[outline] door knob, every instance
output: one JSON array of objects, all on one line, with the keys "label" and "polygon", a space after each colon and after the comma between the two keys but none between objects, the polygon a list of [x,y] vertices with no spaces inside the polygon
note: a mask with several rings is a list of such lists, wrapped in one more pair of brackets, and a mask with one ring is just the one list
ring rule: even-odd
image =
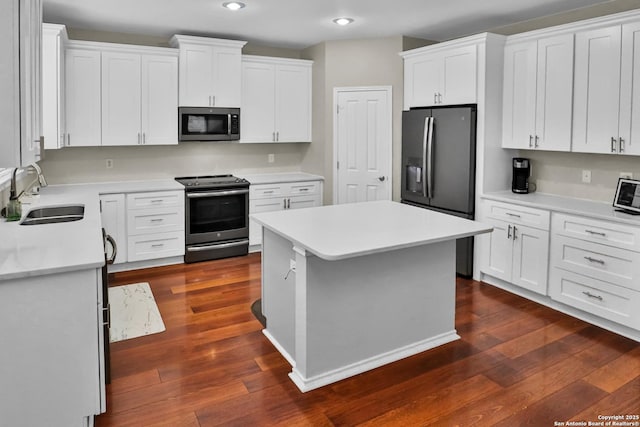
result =
[{"label": "door knob", "polygon": [[378,176],[378,180],[381,182],[384,182],[386,178],[385,176],[381,176],[379,178]]}]

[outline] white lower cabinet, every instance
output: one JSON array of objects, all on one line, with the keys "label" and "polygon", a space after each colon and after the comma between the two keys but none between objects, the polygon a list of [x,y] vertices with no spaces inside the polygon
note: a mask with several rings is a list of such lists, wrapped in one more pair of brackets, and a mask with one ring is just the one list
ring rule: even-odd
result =
[{"label": "white lower cabinet", "polygon": [[488,238],[489,242],[488,247],[489,252],[486,264],[481,268],[483,272],[497,278],[529,290],[543,295],[547,295],[547,283],[549,240],[549,212],[525,207],[496,202],[488,202],[486,206],[487,217],[484,221],[492,225],[494,229]]},{"label": "white lower cabinet", "polygon": [[[304,182],[295,182],[251,185],[250,190],[250,214],[291,209],[322,206],[322,181],[306,181]],[[249,228],[249,242],[251,246],[261,245],[262,241],[262,227],[250,219]]]},{"label": "white lower cabinet", "polygon": [[554,214],[552,220],[551,257],[551,266],[549,292],[552,299],[565,304],[635,329],[640,329],[640,248],[640,228],[564,214]]},{"label": "white lower cabinet", "polygon": [[0,424],[4,426],[71,426],[92,425],[93,416],[102,413],[106,410],[104,369],[105,365],[102,316],[102,278],[100,269],[91,268],[82,270],[13,279],[3,281],[0,287],[0,312],[2,316],[1,341],[0,386],[2,397],[0,401]]},{"label": "white lower cabinet", "polygon": [[155,191],[124,194],[101,194],[102,223],[107,233],[114,237],[118,250],[115,263],[127,263],[180,256],[184,256],[185,246],[185,224],[184,191]]}]

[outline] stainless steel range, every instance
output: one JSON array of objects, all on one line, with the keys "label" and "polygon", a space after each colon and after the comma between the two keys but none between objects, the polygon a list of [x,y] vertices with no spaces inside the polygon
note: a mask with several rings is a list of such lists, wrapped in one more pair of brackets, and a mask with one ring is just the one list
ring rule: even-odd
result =
[{"label": "stainless steel range", "polygon": [[186,240],[185,263],[188,263],[248,254],[249,236],[248,214],[249,208],[249,181],[230,175],[213,175],[211,176],[185,177],[174,178],[185,186],[185,220]]}]

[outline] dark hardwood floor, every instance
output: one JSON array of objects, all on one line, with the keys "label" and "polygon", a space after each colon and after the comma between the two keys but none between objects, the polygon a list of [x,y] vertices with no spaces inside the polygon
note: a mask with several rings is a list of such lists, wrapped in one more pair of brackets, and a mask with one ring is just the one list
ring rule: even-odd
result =
[{"label": "dark hardwood floor", "polygon": [[255,426],[276,425],[343,426],[361,425],[440,426],[553,426],[555,422],[578,421],[597,422],[599,415],[640,415],[640,347],[638,343],[480,282],[458,279],[456,326],[462,339],[303,395],[289,379],[290,366],[261,333],[261,326],[249,310],[251,305],[260,295],[260,255],[254,254],[245,257],[119,273],[112,276],[111,286],[141,282],[149,282],[166,326],[166,332],[112,344],[112,382],[107,388],[107,413],[97,417],[96,426]]}]

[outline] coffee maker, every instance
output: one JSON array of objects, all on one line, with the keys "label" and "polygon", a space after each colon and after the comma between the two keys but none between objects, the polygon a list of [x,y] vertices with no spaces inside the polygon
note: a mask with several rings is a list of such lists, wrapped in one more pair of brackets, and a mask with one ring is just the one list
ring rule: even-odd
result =
[{"label": "coffee maker", "polygon": [[513,162],[512,193],[517,193],[524,194],[529,193],[529,180],[531,169],[530,160],[526,158],[513,158]]}]

